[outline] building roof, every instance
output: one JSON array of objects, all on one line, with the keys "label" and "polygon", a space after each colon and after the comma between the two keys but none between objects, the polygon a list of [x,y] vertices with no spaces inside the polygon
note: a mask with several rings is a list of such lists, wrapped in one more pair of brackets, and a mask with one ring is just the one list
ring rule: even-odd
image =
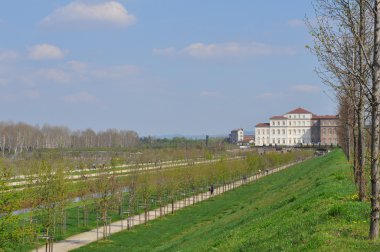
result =
[{"label": "building roof", "polygon": [[245,140],[253,140],[254,139],[254,135],[246,135],[242,138]]},{"label": "building roof", "polygon": [[243,128],[239,128],[241,129],[236,129],[230,131],[232,132],[243,131]]},{"label": "building roof", "polygon": [[311,112],[304,109],[300,107],[298,108],[293,110],[285,114],[312,114]]},{"label": "building roof", "polygon": [[338,119],[338,115],[313,115],[312,119]]},{"label": "building roof", "polygon": [[256,127],[270,127],[270,124],[268,123],[260,123],[255,126]]},{"label": "building roof", "polygon": [[273,116],[269,119],[289,119],[287,117],[283,116]]}]

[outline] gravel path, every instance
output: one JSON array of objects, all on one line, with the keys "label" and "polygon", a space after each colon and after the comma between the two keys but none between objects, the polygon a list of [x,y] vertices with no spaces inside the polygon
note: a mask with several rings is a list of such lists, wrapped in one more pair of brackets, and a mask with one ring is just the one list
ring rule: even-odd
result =
[{"label": "gravel path", "polygon": [[[217,196],[218,195],[247,183],[254,181],[263,177],[282,170],[304,161],[297,162],[268,170],[262,172],[246,178],[245,180],[239,180],[221,187],[215,187],[213,196],[208,192],[203,193],[177,201],[172,204],[169,204],[153,210],[149,211],[145,218],[145,213],[132,216],[126,219],[114,222],[109,225],[108,233],[113,234],[131,227],[146,223],[144,221],[149,221],[171,213],[180,209],[208,199],[208,198]],[[66,252],[89,244],[103,238],[103,227],[99,227],[99,230],[95,229],[66,238],[68,239],[53,243],[53,250],[49,251],[60,252]],[[45,246],[40,247],[37,251],[48,251]]]}]

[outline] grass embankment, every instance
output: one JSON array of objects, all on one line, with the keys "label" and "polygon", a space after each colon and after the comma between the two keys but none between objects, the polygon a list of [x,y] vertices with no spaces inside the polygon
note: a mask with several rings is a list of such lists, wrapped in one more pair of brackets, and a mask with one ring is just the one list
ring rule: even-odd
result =
[{"label": "grass embankment", "polygon": [[351,170],[341,151],[335,151],[327,156],[310,160],[282,172],[268,176],[258,181],[191,207],[182,210],[171,216],[150,222],[147,226],[140,226],[131,231],[127,231],[115,234],[111,237],[111,241],[94,243],[77,250],[80,251],[208,251],[212,250],[223,251],[277,251],[281,250],[302,251],[306,250],[329,251],[380,251],[380,242],[371,242],[367,240],[368,232],[368,226],[369,204],[358,202],[355,196],[355,187],[352,181]]}]

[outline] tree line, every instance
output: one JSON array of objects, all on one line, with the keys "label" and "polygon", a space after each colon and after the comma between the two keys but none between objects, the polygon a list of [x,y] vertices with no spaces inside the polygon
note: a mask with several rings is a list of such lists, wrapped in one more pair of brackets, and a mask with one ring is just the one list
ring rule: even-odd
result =
[{"label": "tree line", "polygon": [[[251,154],[242,160],[229,160],[222,158],[216,163],[193,165],[171,169],[161,169],[151,172],[140,172],[134,171],[128,176],[119,177],[113,173],[108,173],[104,166],[99,171],[99,177],[74,183],[71,179],[65,179],[64,175],[69,169],[65,162],[50,162],[46,160],[39,160],[34,163],[34,168],[39,174],[32,184],[22,192],[11,190],[6,183],[6,179],[0,179],[0,250],[13,251],[28,249],[39,246],[41,239],[47,239],[47,243],[52,243],[51,239],[60,240],[73,234],[97,227],[103,229],[103,239],[108,237],[108,227],[112,221],[123,219],[128,215],[133,215],[145,212],[145,222],[147,211],[158,207],[161,213],[163,207],[183,198],[194,197],[202,192],[207,192],[211,185],[225,187],[229,184],[261,172],[260,169],[264,170],[299,161],[312,156],[313,151],[294,151],[285,153],[274,152],[262,154]],[[0,157],[0,173],[9,174],[9,165]],[[13,215],[14,210],[19,210],[21,206],[25,207],[27,202],[28,212],[22,215]],[[76,203],[71,202],[76,196],[80,200]]]},{"label": "tree line", "polygon": [[45,125],[41,127],[39,126],[34,126],[24,123],[12,123],[0,122],[0,148],[3,155],[10,153],[14,153],[14,154],[41,149],[62,148],[83,148],[106,147],[113,148],[118,147],[123,148],[136,146],[139,142],[139,136],[136,131],[128,130],[124,130],[110,129],[103,131],[96,132],[91,129],[73,131],[64,126],[55,126]]},{"label": "tree line", "polygon": [[339,139],[347,157],[353,163],[354,179],[357,186],[359,199],[363,201],[369,199],[371,203],[371,211],[369,215],[370,223],[369,235],[370,239],[378,239],[379,235],[380,200],[379,167],[379,151],[380,119],[379,114],[380,106],[380,0],[314,0],[315,17],[307,19],[307,24],[314,41],[313,46],[308,48],[318,57],[320,65],[317,72],[323,82],[332,87],[335,92],[339,106],[340,126]]}]

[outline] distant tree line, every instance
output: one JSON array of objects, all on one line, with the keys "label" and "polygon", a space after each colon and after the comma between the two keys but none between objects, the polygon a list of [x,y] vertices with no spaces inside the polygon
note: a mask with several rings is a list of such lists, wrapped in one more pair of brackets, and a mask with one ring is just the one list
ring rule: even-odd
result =
[{"label": "distant tree line", "polygon": [[65,149],[70,148],[74,149],[107,148],[128,148],[132,147],[147,148],[171,148],[194,149],[192,148],[202,149],[206,147],[213,149],[225,149],[226,141],[222,138],[211,138],[208,142],[208,147],[205,139],[190,139],[183,137],[166,138],[146,137],[139,137],[138,133],[132,130],[127,130],[109,129],[97,132],[90,128],[83,130],[72,130],[65,126],[53,126],[49,125],[39,126],[34,126],[24,123],[0,122],[0,152],[3,156],[9,154],[19,154],[25,152],[30,152],[43,149]]},{"label": "distant tree line", "polygon": [[45,125],[41,127],[37,126],[33,126],[25,123],[12,123],[0,122],[0,150],[3,155],[11,153],[19,153],[41,149],[62,148],[83,148],[106,147],[114,148],[116,147],[123,148],[136,146],[140,140],[137,132],[129,130],[124,130],[110,129],[103,131],[96,132],[91,129],[73,131],[64,126],[55,126]]}]

